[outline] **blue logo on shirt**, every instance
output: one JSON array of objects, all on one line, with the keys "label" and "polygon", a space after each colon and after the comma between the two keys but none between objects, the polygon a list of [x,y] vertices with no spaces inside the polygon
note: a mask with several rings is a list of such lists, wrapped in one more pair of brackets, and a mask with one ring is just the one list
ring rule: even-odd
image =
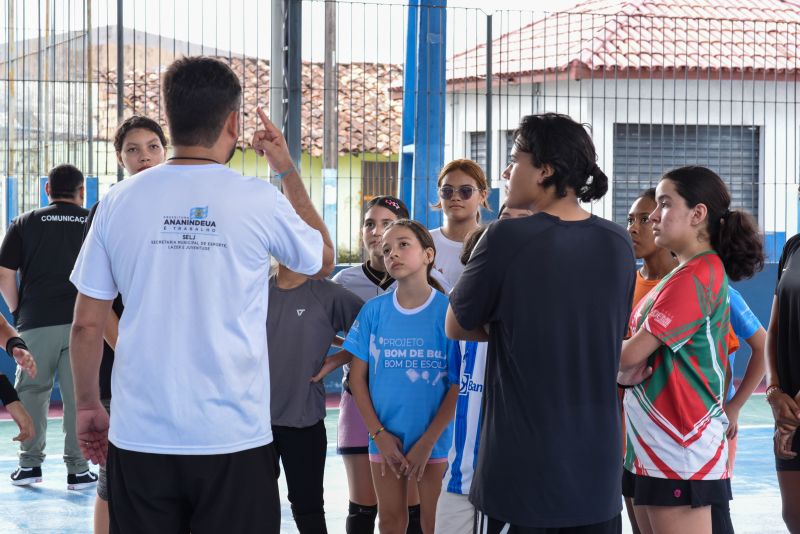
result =
[{"label": "blue logo on shirt", "polygon": [[202,207],[195,207],[191,208],[189,214],[189,218],[193,220],[202,220],[207,218],[208,214],[208,206]]},{"label": "blue logo on shirt", "polygon": [[470,392],[481,393],[483,392],[483,385],[473,381],[471,375],[464,373],[461,377],[460,389],[459,390],[459,395],[468,395]]}]

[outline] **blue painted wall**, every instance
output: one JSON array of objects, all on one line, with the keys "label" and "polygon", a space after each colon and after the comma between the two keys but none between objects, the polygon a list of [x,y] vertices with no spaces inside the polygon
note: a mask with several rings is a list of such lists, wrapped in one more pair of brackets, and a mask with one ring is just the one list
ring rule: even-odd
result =
[{"label": "blue painted wall", "polygon": [[[732,284],[740,293],[766,329],[769,321],[777,276],[777,263],[767,263],[763,271],[759,273],[751,279]],[[736,378],[742,377],[750,358],[751,352],[749,346],[741,339],[741,348],[737,351],[733,373]],[[781,249],[778,249],[779,257]]]}]

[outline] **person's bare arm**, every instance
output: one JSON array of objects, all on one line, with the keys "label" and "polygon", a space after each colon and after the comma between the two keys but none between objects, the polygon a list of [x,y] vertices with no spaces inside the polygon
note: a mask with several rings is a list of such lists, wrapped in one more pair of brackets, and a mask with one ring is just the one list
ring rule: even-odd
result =
[{"label": "person's bare arm", "polygon": [[12,313],[16,310],[19,302],[19,296],[17,282],[17,271],[9,269],[4,267],[0,267],[0,291],[9,309]]},{"label": "person's bare arm", "polygon": [[398,438],[385,429],[378,418],[373,406],[367,381],[369,369],[367,362],[354,356],[351,363],[349,383],[352,394],[367,429],[374,438],[375,443],[379,450],[383,461],[381,465],[382,475],[385,475],[385,468],[387,464],[398,479],[408,463],[403,453],[403,445]]},{"label": "person's bare arm", "polygon": [[311,278],[324,278],[330,275],[335,266],[334,249],[330,236],[323,220],[313,205],[289,152],[285,139],[279,130],[269,120],[263,110],[259,107],[257,113],[264,128],[255,132],[252,143],[256,153],[265,155],[271,168],[275,171],[282,174],[282,187],[283,193],[297,213],[300,218],[313,228],[320,232],[323,241],[322,262],[322,269]]},{"label": "person's bare arm", "polygon": [[441,435],[452,420],[455,414],[456,405],[458,400],[459,386],[453,383],[445,396],[434,418],[426,430],[416,443],[412,446],[407,455],[408,465],[403,474],[410,479],[421,481],[433,448]]},{"label": "person's bare arm", "polygon": [[453,311],[452,306],[448,306],[445,325],[445,330],[447,337],[454,340],[477,341],[489,341],[489,336],[485,328],[479,328],[472,330],[468,330],[462,327]]},{"label": "person's bare arm", "polygon": [[[741,410],[752,394],[764,378],[766,363],[765,350],[767,331],[761,326],[746,342],[751,348],[752,353],[742,380],[733,397],[724,407],[729,419],[728,438],[732,439],[738,432],[738,417]],[[729,382],[724,392],[729,391]]]},{"label": "person's bare arm", "polygon": [[628,339],[623,341],[617,383],[623,386],[631,386],[638,385],[652,375],[652,367],[648,364],[648,360],[651,355],[658,350],[662,343],[659,339],[643,328]]},{"label": "person's bare arm", "polygon": [[112,312],[112,300],[99,300],[79,293],[76,301],[74,317],[70,337],[70,357],[75,391],[76,413],[76,432],[83,455],[95,463],[101,464],[105,462],[107,450],[108,415],[100,402],[99,381],[99,373],[103,350],[103,335],[107,321]]},{"label": "person's bare arm", "polygon": [[[779,389],[773,392],[767,399],[772,409],[775,422],[782,430],[784,434],[793,433],[800,425],[800,408],[795,400],[789,395]],[[774,297],[772,307],[770,320],[767,331],[765,348],[766,384],[768,388],[780,385],[777,368],[777,337],[780,318],[778,308],[777,297]]]},{"label": "person's bare arm", "polygon": [[352,354],[345,350],[342,350],[326,358],[321,368],[311,379],[311,383],[316,383],[321,381],[329,374],[340,367],[351,362],[353,358]]},{"label": "person's bare arm", "polygon": [[115,351],[118,339],[119,319],[113,309],[110,313],[104,329],[103,337],[106,343]]}]

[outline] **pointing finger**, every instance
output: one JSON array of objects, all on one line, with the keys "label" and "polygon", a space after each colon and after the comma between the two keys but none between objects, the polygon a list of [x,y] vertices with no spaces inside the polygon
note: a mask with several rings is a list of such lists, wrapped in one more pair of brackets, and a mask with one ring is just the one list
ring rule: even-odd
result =
[{"label": "pointing finger", "polygon": [[265,128],[269,129],[272,125],[274,127],[271,122],[267,117],[265,113],[259,105],[256,109],[258,115],[261,121]]}]

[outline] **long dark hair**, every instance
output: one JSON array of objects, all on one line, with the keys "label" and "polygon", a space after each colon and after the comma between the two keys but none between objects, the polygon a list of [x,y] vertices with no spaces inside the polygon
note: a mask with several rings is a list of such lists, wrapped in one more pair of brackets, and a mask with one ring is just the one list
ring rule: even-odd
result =
[{"label": "long dark hair", "polygon": [[608,190],[608,178],[597,165],[597,154],[591,138],[584,126],[576,122],[570,117],[564,114],[547,113],[523,116],[519,127],[515,132],[515,146],[518,151],[530,154],[535,167],[551,166],[553,174],[541,183],[545,188],[554,186],[559,197],[566,197],[568,188],[572,190],[582,202],[588,202],[602,198]]},{"label": "long dark hair", "polygon": [[706,229],[710,243],[721,259],[729,278],[735,281],[750,278],[764,267],[763,243],[759,233],[757,224],[751,215],[742,210],[730,210],[731,198],[725,183],[718,175],[706,167],[698,166],[686,166],[669,171],[662,177],[673,182],[678,193],[685,201],[688,207],[692,208],[701,203],[707,207],[707,225]]},{"label": "long dark hair", "polygon": [[475,247],[483,235],[486,229],[486,225],[480,225],[467,235],[464,241],[462,251],[459,259],[462,264],[466,266],[470,258]]},{"label": "long dark hair", "polygon": [[[423,249],[431,248],[434,252],[434,259],[435,261],[436,249],[435,244],[429,231],[420,223],[414,220],[406,219],[399,219],[389,224],[386,228],[384,234],[394,227],[401,226],[409,229],[414,233]],[[427,265],[427,281],[429,285],[440,292],[445,293],[443,287],[431,276],[434,260]]]}]

